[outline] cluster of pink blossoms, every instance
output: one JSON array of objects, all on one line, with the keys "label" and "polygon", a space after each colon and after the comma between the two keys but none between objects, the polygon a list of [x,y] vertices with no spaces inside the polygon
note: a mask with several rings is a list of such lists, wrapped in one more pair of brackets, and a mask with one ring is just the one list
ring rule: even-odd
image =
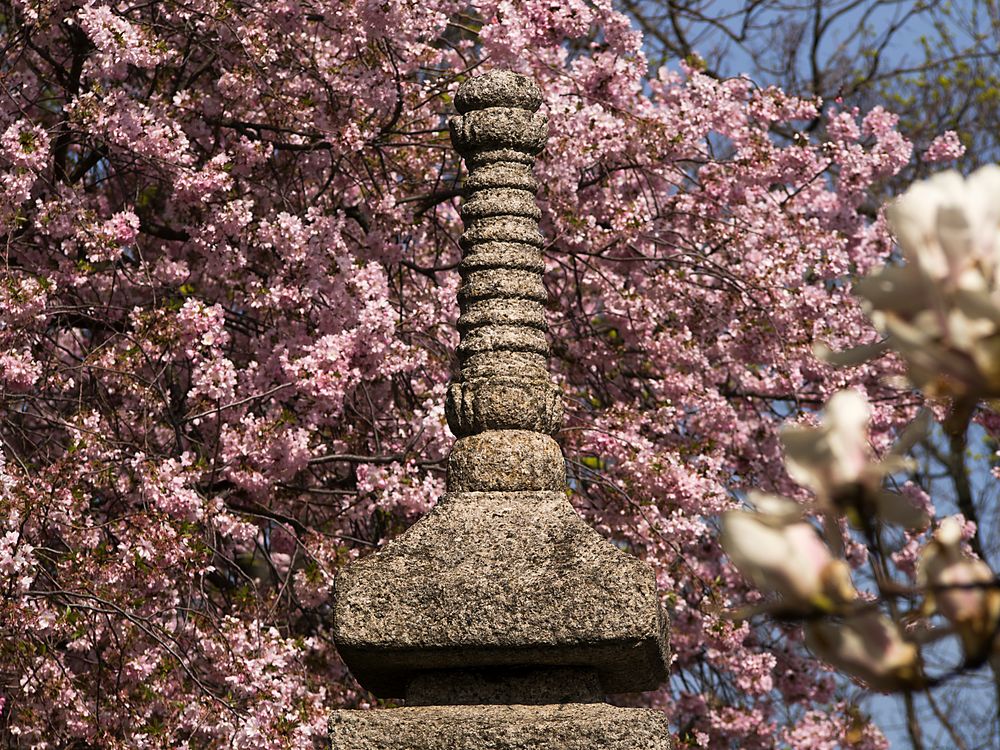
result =
[{"label": "cluster of pink blossoms", "polygon": [[[711,519],[737,504],[732,485],[794,492],[781,460],[778,403],[816,406],[845,385],[889,396],[882,382],[900,363],[836,370],[812,355],[818,340],[840,349],[877,337],[843,282],[880,264],[891,248],[885,223],[864,217],[869,187],[907,165],[912,150],[884,111],[823,115],[819,105],[737,79],[718,82],[692,69],[647,74],[641,36],[609,2],[377,2],[235,4],[221,0],[130,5],[94,0],[16,0],[5,17],[10,41],[0,124],[0,227],[5,235],[0,296],[0,434],[5,463],[0,490],[0,737],[21,746],[311,748],[321,741],[330,707],[371,704],[339,662],[329,631],[331,581],[342,564],[403,530],[441,494],[450,439],[442,407],[454,353],[461,167],[444,128],[458,82],[480,66],[508,66],[533,76],[543,88],[552,137],[539,165],[555,373],[567,394],[568,420],[562,435],[580,511],[604,534],[653,564],[673,620],[674,679],[647,701],[670,712],[680,747],[809,748],[851,730],[860,749],[882,747],[878,734],[812,659],[793,627],[770,631],[731,621],[724,612],[747,595],[747,585],[722,553]],[[879,440],[885,440],[913,409],[889,398],[880,402]],[[827,141],[782,137],[818,116],[827,124]]]}]

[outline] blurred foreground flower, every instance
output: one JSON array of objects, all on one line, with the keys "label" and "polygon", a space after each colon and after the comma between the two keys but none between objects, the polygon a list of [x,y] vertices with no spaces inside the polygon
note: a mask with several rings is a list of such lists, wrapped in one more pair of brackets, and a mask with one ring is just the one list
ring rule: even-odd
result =
[{"label": "blurred foreground flower", "polygon": [[[909,465],[901,455],[909,441],[905,436],[884,461],[875,459],[869,443],[870,407],[865,397],[856,391],[840,391],[828,401],[820,426],[792,425],[782,431],[786,468],[791,478],[812,491],[817,499],[810,507],[784,497],[749,493],[755,511],[729,511],[722,516],[722,546],[740,572],[761,590],[779,597],[754,611],[805,618],[806,643],[818,657],[876,690],[887,691],[922,687],[925,683],[918,646],[903,635],[896,624],[861,600],[852,582],[850,567],[844,559],[840,517],[845,514],[855,526],[870,531],[873,519],[917,529],[928,524],[927,514],[905,497],[882,488],[886,476]],[[824,518],[825,541],[805,516],[810,509]]]},{"label": "blurred foreground flower", "polygon": [[933,539],[922,552],[918,565],[918,583],[928,588],[924,608],[927,614],[939,613],[953,625],[961,639],[967,662],[977,662],[988,655],[1000,622],[1000,591],[996,586],[996,576],[986,563],[964,553],[960,548],[961,526],[953,517],[942,522]]},{"label": "blurred foreground flower", "polygon": [[807,623],[805,627],[807,645],[818,657],[844,672],[864,682],[869,688],[884,692],[921,687],[924,682],[917,646],[904,638],[895,623],[877,611],[868,611],[847,618],[842,621],[822,620]]},{"label": "blurred foreground flower", "polygon": [[820,427],[789,425],[782,430],[781,437],[785,451],[785,466],[792,479],[813,491],[817,498],[817,509],[825,513],[845,513],[854,526],[861,526],[864,518],[877,517],[884,521],[910,528],[921,528],[928,523],[927,515],[905,497],[881,488],[886,476],[907,467],[908,462],[895,452],[882,461],[874,461],[869,443],[868,427],[871,414],[869,404],[864,396],[852,389],[835,393],[827,403]]},{"label": "blurred foreground flower", "polygon": [[[990,164],[965,179],[957,172],[944,172],[914,186],[887,207],[887,216],[907,264],[900,266],[887,266],[857,283],[855,293],[866,300],[871,321],[886,338],[886,343],[906,360],[910,380],[928,396],[952,396],[969,400],[1000,397],[1000,167]],[[824,354],[833,363],[848,364],[875,353],[870,347],[837,354]]]},{"label": "blurred foreground flower", "polygon": [[777,613],[787,615],[834,611],[857,597],[846,562],[834,558],[814,527],[802,518],[801,505],[784,498],[755,494],[750,497],[759,510],[753,512],[743,511],[728,511],[722,518],[722,545],[733,562],[743,575],[761,590],[779,595],[781,599],[771,610]]}]

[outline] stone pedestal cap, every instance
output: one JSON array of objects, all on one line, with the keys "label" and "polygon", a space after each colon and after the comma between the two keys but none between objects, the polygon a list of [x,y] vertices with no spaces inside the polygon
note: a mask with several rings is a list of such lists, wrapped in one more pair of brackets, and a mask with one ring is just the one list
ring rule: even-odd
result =
[{"label": "stone pedestal cap", "polygon": [[593,668],[606,692],[630,692],[656,689],[666,676],[666,624],[659,608],[653,573],[645,564],[606,541],[577,515],[563,492],[461,492],[448,494],[427,516],[378,552],[343,569],[335,583],[334,634],[339,651],[360,683],[380,697],[403,697],[409,680],[427,670],[508,666],[568,666]]}]

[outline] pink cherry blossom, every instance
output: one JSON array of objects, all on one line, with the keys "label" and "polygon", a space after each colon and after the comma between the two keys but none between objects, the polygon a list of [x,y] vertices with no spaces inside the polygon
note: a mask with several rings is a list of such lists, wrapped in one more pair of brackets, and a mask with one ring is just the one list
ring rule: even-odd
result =
[{"label": "pink cherry blossom", "polygon": [[936,137],[929,145],[923,155],[923,161],[933,163],[951,161],[961,157],[965,152],[965,147],[961,142],[957,134],[952,131],[948,131]]}]

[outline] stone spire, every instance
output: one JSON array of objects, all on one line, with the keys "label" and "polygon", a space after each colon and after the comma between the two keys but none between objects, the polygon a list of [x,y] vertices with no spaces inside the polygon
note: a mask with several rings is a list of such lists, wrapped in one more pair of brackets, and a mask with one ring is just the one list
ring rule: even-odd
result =
[{"label": "stone spire", "polygon": [[542,96],[530,78],[499,70],[467,81],[454,100],[460,115],[451,120],[452,141],[469,168],[461,262],[459,374],[448,390],[447,416],[456,440],[448,464],[448,493],[423,519],[381,550],[346,567],[336,579],[333,633],[341,655],[361,684],[380,697],[406,698],[407,708],[367,712],[336,711],[330,726],[335,747],[353,750],[520,748],[651,748],[668,748],[666,720],[656,712],[612,707],[600,702],[603,693],[654,690],[666,676],[665,628],[651,570],[589,529],[567,501],[565,461],[554,438],[562,417],[561,397],[548,375],[542,247],[532,165],[547,136],[547,120],[537,112]]},{"label": "stone spire", "polygon": [[544,240],[536,225],[541,214],[535,202],[536,182],[532,174],[533,157],[543,148],[547,134],[547,118],[536,113],[542,97],[533,81],[509,72],[498,72],[470,80],[458,93],[455,104],[462,115],[451,120],[452,141],[470,169],[466,183],[467,199],[461,211],[466,230],[460,241],[464,252],[460,268],[463,279],[458,295],[461,313],[458,323],[461,339],[458,349],[460,375],[448,390],[447,415],[452,432],[459,437],[449,460],[448,491],[491,491],[564,490],[565,464],[557,443],[549,436],[560,428],[562,413],[561,394],[550,380],[547,365],[548,347],[544,305],[548,296],[542,282]]}]

